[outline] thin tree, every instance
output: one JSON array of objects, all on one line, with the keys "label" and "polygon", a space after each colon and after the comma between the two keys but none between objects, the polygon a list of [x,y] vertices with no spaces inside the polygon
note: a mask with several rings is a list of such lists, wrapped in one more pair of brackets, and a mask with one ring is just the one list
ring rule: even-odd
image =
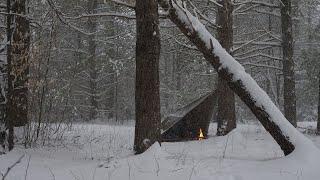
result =
[{"label": "thin tree", "polygon": [[[226,82],[219,76],[218,81],[218,109],[217,120],[218,124],[217,129],[217,135],[225,135],[235,128],[236,128],[235,100],[235,97],[233,92],[228,86]],[[233,4],[231,0],[221,0],[218,2],[222,7],[218,6],[217,22],[218,28],[218,39],[222,46],[226,51],[230,53],[230,51],[233,45]]]},{"label": "thin tree", "polygon": [[[95,18],[88,18],[87,24],[90,34],[88,37],[88,41],[89,47],[88,46],[89,56],[88,61],[89,69],[90,81],[89,79],[90,95],[90,108],[89,119],[92,120],[97,118],[98,110],[97,89],[97,82],[98,74],[97,70],[96,49],[96,44],[95,40],[94,40],[97,27],[97,23]],[[97,6],[97,0],[89,0],[88,3],[88,8],[89,14],[94,14],[96,10]]]},{"label": "thin tree", "polygon": [[161,121],[160,112],[159,78],[159,67],[160,45],[159,22],[158,5],[156,0],[151,0],[147,1],[143,0],[137,0],[135,9],[136,13],[137,36],[136,47],[136,88],[135,92],[136,114],[134,149],[136,153],[143,153],[150,145],[159,140],[160,136],[160,125]]},{"label": "thin tree", "polygon": [[317,130],[317,134],[319,134],[320,136],[320,70],[317,71],[319,71],[318,74],[318,87],[319,85],[318,89],[319,87],[318,92],[319,92],[318,95],[318,115]]},{"label": "thin tree", "polygon": [[293,49],[293,40],[292,17],[292,13],[291,0],[282,0],[282,3],[280,4],[281,8],[281,18],[282,40],[283,62],[283,71],[284,83],[283,87],[284,93],[284,114],[286,118],[290,121],[292,125],[296,127],[297,126],[296,113],[296,105],[295,82],[294,70]]}]

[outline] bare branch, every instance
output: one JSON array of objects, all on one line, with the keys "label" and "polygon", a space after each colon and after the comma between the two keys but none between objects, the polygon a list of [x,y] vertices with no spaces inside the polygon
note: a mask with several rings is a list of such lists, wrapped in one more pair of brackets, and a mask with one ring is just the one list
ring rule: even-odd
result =
[{"label": "bare branch", "polygon": [[275,60],[282,61],[282,58],[278,57],[274,57],[267,54],[261,53],[257,53],[259,54],[256,54],[244,57],[238,57],[235,59],[240,60],[244,60],[257,57],[264,57]]},{"label": "bare branch", "polygon": [[124,6],[132,9],[135,9],[135,4],[131,4],[120,0],[104,0],[105,3],[108,1],[112,2],[118,5]]},{"label": "bare branch", "polygon": [[2,178],[2,180],[6,180],[5,179],[11,170],[18,164],[19,164],[24,157],[26,155],[22,155],[17,161],[7,168],[7,170],[3,175],[1,172]]},{"label": "bare branch", "polygon": [[236,48],[232,49],[232,53],[234,53],[242,48],[244,48],[246,46],[251,44],[251,43],[256,41],[264,36],[268,35],[268,33],[265,33],[261,35],[256,38],[249,41]]},{"label": "bare branch", "polygon": [[266,7],[275,8],[280,8],[279,5],[274,4],[266,2],[259,1],[253,0],[248,0],[246,1],[233,4],[236,6],[239,5],[249,4],[262,6]]}]

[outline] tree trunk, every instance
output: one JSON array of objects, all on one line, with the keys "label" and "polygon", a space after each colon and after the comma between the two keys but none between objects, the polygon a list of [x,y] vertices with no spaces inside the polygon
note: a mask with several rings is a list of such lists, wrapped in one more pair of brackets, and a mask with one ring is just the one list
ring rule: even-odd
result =
[{"label": "tree trunk", "polygon": [[284,114],[286,118],[290,121],[292,125],[296,127],[297,126],[296,113],[296,106],[295,83],[294,69],[293,50],[293,38],[291,10],[291,0],[282,0],[283,5],[281,5],[281,18],[282,36],[282,40],[283,62],[283,69],[284,85],[283,90],[284,88]]},{"label": "tree trunk", "polygon": [[13,108],[12,105],[12,100],[11,100],[13,88],[12,81],[12,76],[10,75],[12,70],[12,43],[11,39],[12,35],[12,31],[11,27],[12,23],[12,15],[8,14],[11,13],[11,1],[9,0],[7,0],[7,10],[6,8],[8,15],[7,14],[6,25],[7,37],[9,44],[8,42],[7,49],[7,69],[8,83],[7,98],[6,121],[6,125],[9,130],[8,139],[8,145],[9,150],[12,150],[14,146],[14,125],[11,112]]},{"label": "tree trunk", "polygon": [[[97,71],[96,49],[96,45],[95,40],[94,40],[97,27],[97,23],[95,18],[88,18],[88,22],[87,23],[90,34],[91,33],[88,38],[89,50],[89,56],[88,61],[89,69],[90,81],[89,79],[90,93],[90,109],[89,120],[93,120],[97,118],[98,113],[97,86],[97,80],[98,76]],[[88,13],[91,14],[95,13],[95,9],[97,8],[97,0],[89,0],[88,3]]]},{"label": "tree trunk", "polygon": [[135,92],[136,110],[136,115],[135,136],[134,149],[136,153],[143,153],[150,145],[159,140],[160,136],[160,123],[161,125],[160,108],[159,83],[159,67],[160,45],[159,22],[158,5],[156,0],[151,0],[147,1],[143,0],[136,0],[136,15],[137,31],[136,54],[136,88]]},{"label": "tree trunk", "polygon": [[181,3],[181,1],[176,1],[176,2],[164,0],[158,0],[164,10],[168,11],[168,16],[172,22],[176,24],[177,26],[183,33],[198,49],[204,56],[207,61],[211,63],[221,77],[226,81],[228,85],[251,110],[264,127],[272,136],[286,155],[290,154],[295,148],[295,146],[300,147],[308,144],[308,145],[312,146],[312,142],[296,130],[287,120],[267,95],[257,84],[238,62],[222,48],[218,42],[210,34],[199,20],[190,13]]},{"label": "tree trunk", "polygon": [[318,117],[317,128],[317,132],[320,136],[320,71],[319,69],[318,76],[318,81],[319,85],[318,83],[319,88],[318,91],[319,91],[318,98]]},{"label": "tree trunk", "polygon": [[[217,128],[217,135],[226,135],[236,127],[235,103],[235,97],[233,92],[228,86],[226,82],[219,75],[218,82],[218,106],[217,123],[218,121]],[[233,6],[231,0],[220,0],[219,3],[223,6],[218,8],[218,14],[217,18],[218,30],[218,39],[222,46],[226,51],[230,53],[230,51],[233,45],[233,18],[232,14],[233,10]]]},{"label": "tree trunk", "polygon": [[[14,126],[22,126],[28,123],[28,86],[27,88],[29,69],[29,57],[30,35],[29,22],[26,18],[22,16],[13,15],[7,15],[7,36],[10,41],[7,50],[8,74],[8,87],[7,122],[9,133],[8,142],[9,146],[9,150],[12,150],[14,143]],[[26,0],[16,0],[12,2],[9,0],[7,2],[7,12],[10,13],[21,14],[26,15]],[[10,27],[14,21],[15,28]]]},{"label": "tree trunk", "polygon": [[[117,98],[117,90],[118,82],[117,77],[118,79],[117,69],[116,71],[117,65],[116,65],[110,62],[116,62],[119,57],[120,57],[118,43],[113,44],[115,45],[110,45],[106,50],[107,58],[108,61],[105,68],[107,72],[107,73],[111,74],[106,78],[106,84],[110,84],[108,88],[108,90],[105,95],[106,97],[105,103],[105,107],[108,112],[108,116],[107,116],[109,120],[118,120],[118,115],[116,111],[118,105]],[[105,23],[106,28],[108,28],[108,30],[105,35],[108,37],[113,37],[119,34],[120,34],[119,29],[117,22],[117,18],[113,17],[110,17]],[[107,2],[105,2],[108,8],[108,9],[105,10],[112,12],[116,12],[118,10],[114,3],[106,1]]]}]

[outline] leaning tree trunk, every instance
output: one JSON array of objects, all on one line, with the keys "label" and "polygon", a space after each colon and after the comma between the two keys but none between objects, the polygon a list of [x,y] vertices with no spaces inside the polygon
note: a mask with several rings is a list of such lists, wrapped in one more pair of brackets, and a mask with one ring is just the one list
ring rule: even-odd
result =
[{"label": "leaning tree trunk", "polygon": [[136,15],[137,31],[136,54],[136,88],[135,92],[136,110],[136,118],[135,133],[134,150],[138,153],[142,153],[152,144],[160,139],[160,126],[161,122],[160,113],[159,79],[159,69],[160,43],[159,24],[158,5],[156,0],[136,0]]},{"label": "leaning tree trunk", "polygon": [[175,1],[159,0],[159,3],[165,11],[168,11],[168,16],[172,22],[176,24],[177,26],[183,33],[198,49],[204,56],[207,61],[211,63],[221,77],[226,81],[228,85],[251,110],[264,127],[272,136],[286,155],[290,154],[296,147],[302,150],[305,146],[314,147],[311,141],[296,130],[287,120],[267,95],[258,85],[249,74],[247,74],[242,66],[229,54],[221,46],[217,40],[211,35],[200,21],[189,12],[179,0]]},{"label": "leaning tree trunk", "polygon": [[[227,134],[236,127],[235,101],[235,97],[233,91],[229,88],[227,84],[223,79],[223,78],[219,76],[218,81],[218,99],[217,130],[217,135],[225,135]],[[223,7],[218,7],[217,23],[218,25],[218,39],[222,46],[226,51],[230,53],[230,51],[233,45],[233,16],[232,14],[233,10],[233,6],[231,0],[220,0],[219,3]]]},{"label": "leaning tree trunk", "polygon": [[296,113],[296,106],[295,83],[294,69],[293,50],[293,38],[291,10],[291,0],[282,0],[281,11],[281,18],[282,36],[282,40],[283,62],[283,71],[284,83],[283,87],[284,93],[284,114],[286,118],[290,121],[292,125],[296,127],[297,126]]},{"label": "leaning tree trunk", "polygon": [[[8,74],[8,90],[7,119],[7,123],[9,131],[8,144],[9,142],[9,150],[13,149],[14,143],[13,139],[14,130],[13,132],[15,126],[22,126],[28,123],[28,86],[27,88],[29,69],[29,56],[30,34],[29,21],[25,16],[17,15],[7,15],[7,32],[9,43],[7,50]],[[26,15],[26,0],[16,0],[11,2],[8,0],[7,3],[7,12],[10,13]],[[13,22],[15,28],[11,27]]]}]

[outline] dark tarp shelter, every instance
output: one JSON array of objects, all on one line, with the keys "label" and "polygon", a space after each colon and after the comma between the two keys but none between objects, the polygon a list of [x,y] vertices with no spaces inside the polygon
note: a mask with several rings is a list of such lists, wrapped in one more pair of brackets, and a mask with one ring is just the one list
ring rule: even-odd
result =
[{"label": "dark tarp shelter", "polygon": [[200,130],[201,129],[205,138],[206,136],[207,138],[209,125],[213,115],[215,106],[217,101],[217,90],[207,94],[197,99],[191,103],[176,111],[176,113],[170,115],[162,121],[161,125],[162,132],[161,130],[161,135],[162,141],[178,141],[193,140],[198,138]]}]

